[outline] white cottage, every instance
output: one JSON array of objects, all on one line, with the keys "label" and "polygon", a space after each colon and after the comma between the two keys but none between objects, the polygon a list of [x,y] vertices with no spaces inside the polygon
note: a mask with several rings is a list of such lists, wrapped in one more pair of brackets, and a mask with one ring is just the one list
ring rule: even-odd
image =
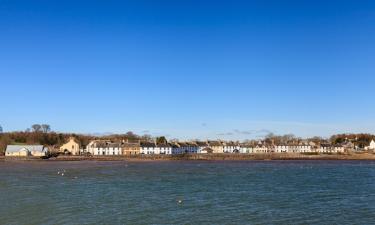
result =
[{"label": "white cottage", "polygon": [[145,142],[147,143],[141,143],[141,148],[140,150],[141,154],[145,154],[149,155],[156,154],[164,154],[168,155],[172,154],[172,145],[168,144],[160,144],[158,145],[154,143]]},{"label": "white cottage", "polygon": [[328,144],[319,144],[321,145],[317,148],[317,152],[320,153],[331,153],[332,151],[332,146]]},{"label": "white cottage", "polygon": [[6,149],[5,156],[10,156],[25,157],[30,156],[41,157],[46,156],[48,152],[48,148],[43,146],[44,145],[8,145]]},{"label": "white cottage", "polygon": [[197,141],[195,143],[197,146],[197,153],[200,154],[204,154],[211,153],[214,151],[210,148],[209,147],[209,146],[207,142]]},{"label": "white cottage", "polygon": [[255,153],[255,147],[253,145],[243,144],[240,147],[240,153],[245,154],[251,154]]},{"label": "white cottage", "polygon": [[310,153],[313,151],[311,146],[307,144],[285,144],[283,145],[278,145],[274,146],[274,152],[277,153]]},{"label": "white cottage", "polygon": [[224,153],[238,153],[240,152],[240,148],[239,144],[237,144],[233,142],[228,142],[223,144],[223,149]]},{"label": "white cottage", "polygon": [[338,145],[334,145],[333,148],[333,153],[344,153],[345,151],[345,149],[343,145],[336,144]]},{"label": "white cottage", "polygon": [[140,153],[143,154],[148,154],[146,155],[152,154],[156,154],[155,151],[156,153],[156,148],[157,148],[155,143],[148,142],[144,142],[140,144]]},{"label": "white cottage", "polygon": [[264,145],[256,145],[254,149],[254,153],[267,153],[271,151],[271,148]]},{"label": "white cottage", "polygon": [[113,143],[109,141],[106,141],[96,140],[90,142],[87,147],[87,152],[91,154],[92,155],[97,155],[101,156],[108,155],[108,156],[121,155],[122,153],[122,148],[121,143]]},{"label": "white cottage", "polygon": [[330,154],[339,153],[344,153],[345,151],[345,150],[344,146],[338,144],[336,145],[332,145],[334,146],[327,144],[321,144],[319,148],[316,151],[319,153],[332,153]]},{"label": "white cottage", "polygon": [[373,140],[369,143],[371,144],[367,147],[366,146],[366,150],[375,150],[375,141]]},{"label": "white cottage", "polygon": [[276,145],[274,148],[274,152],[277,153],[285,153],[289,152],[289,146],[287,145]]},{"label": "white cottage", "polygon": [[301,153],[309,153],[313,152],[312,146],[307,144],[302,144],[298,145],[298,152]]},{"label": "white cottage", "polygon": [[[156,147],[156,154],[161,154],[171,155],[172,153],[172,146],[170,144],[166,143],[167,144],[160,144],[156,145],[157,149]],[[157,152],[158,150],[158,153]]]}]

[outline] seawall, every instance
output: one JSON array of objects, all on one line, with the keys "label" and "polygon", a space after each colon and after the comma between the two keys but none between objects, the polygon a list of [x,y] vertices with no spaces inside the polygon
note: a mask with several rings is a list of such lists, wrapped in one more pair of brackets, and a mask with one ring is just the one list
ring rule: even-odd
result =
[{"label": "seawall", "polygon": [[268,153],[266,154],[195,154],[173,155],[147,155],[125,156],[63,156],[55,157],[47,159],[42,159],[39,157],[8,157],[0,156],[0,161],[159,161],[182,160],[191,160],[214,161],[219,161],[223,160],[234,161],[261,160],[375,160],[375,154],[371,153],[363,153],[341,154],[328,154],[310,155],[294,153]]}]

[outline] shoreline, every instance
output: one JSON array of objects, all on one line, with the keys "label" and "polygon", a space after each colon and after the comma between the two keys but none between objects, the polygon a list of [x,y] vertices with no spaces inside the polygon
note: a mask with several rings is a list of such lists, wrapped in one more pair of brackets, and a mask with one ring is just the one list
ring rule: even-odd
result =
[{"label": "shoreline", "polygon": [[118,156],[93,156],[89,157],[85,156],[60,156],[47,159],[43,159],[39,157],[10,157],[0,156],[0,161],[42,161],[46,162],[63,161],[257,161],[262,160],[266,161],[279,160],[350,160],[375,160],[375,154],[367,153],[338,154],[326,154],[312,155],[293,153],[268,153],[264,154],[196,154],[174,155],[156,155]]}]

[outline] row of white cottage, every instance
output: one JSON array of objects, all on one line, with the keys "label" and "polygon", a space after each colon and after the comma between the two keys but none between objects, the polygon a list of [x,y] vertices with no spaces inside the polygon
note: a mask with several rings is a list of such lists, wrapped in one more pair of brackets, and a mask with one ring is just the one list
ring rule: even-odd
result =
[{"label": "row of white cottage", "polygon": [[196,143],[172,143],[160,144],[145,142],[147,143],[113,143],[109,141],[105,141],[95,140],[96,141],[91,141],[83,151],[83,153],[88,153],[92,155],[130,155],[145,154],[149,155],[154,154],[162,154],[169,155],[173,154],[194,153],[211,153],[207,148],[209,146],[200,146]]},{"label": "row of white cottage", "polygon": [[223,153],[241,153],[245,154],[268,153],[345,153],[345,148],[340,145],[324,145],[314,146],[305,144],[291,145],[271,145],[267,146],[262,144],[254,145],[239,144],[234,142],[227,142],[213,141],[201,142],[197,141],[193,142],[180,142],[160,144],[152,143],[140,143],[136,144],[122,143],[115,143],[103,141],[91,141],[84,152],[89,153],[92,155],[121,155],[134,154],[147,154],[145,155],[160,154],[171,155],[188,153],[192,154]]},{"label": "row of white cottage", "polygon": [[148,147],[141,146],[141,154],[172,154],[195,153],[199,153],[203,154],[208,153],[240,153],[245,154],[268,153],[344,153],[346,149],[342,146],[336,145],[335,146],[325,145],[315,148],[309,145],[286,145],[272,146],[258,145],[254,146],[238,145],[206,146],[202,146],[190,145],[182,147],[179,147],[174,144],[169,145],[161,146],[146,146]]},{"label": "row of white cottage", "polygon": [[[144,154],[148,155],[157,154],[163,154],[167,155],[188,153],[192,154],[223,153],[241,153],[245,154],[268,153],[344,153],[346,149],[341,145],[332,145],[326,144],[316,145],[310,144],[268,145],[270,146],[264,145],[260,142],[256,145],[241,144],[233,142],[210,141],[202,142],[198,141],[190,142],[176,142],[163,144],[149,143],[113,143],[109,141],[97,140],[92,141],[87,145],[86,149],[81,149],[77,141],[73,137],[64,145],[59,149],[63,152],[69,152],[73,155],[88,153],[92,155],[131,155]],[[45,146],[39,145],[8,145],[5,154],[7,156],[45,156],[49,150]],[[368,150],[375,150],[375,142],[373,139],[369,146],[364,149]]]}]

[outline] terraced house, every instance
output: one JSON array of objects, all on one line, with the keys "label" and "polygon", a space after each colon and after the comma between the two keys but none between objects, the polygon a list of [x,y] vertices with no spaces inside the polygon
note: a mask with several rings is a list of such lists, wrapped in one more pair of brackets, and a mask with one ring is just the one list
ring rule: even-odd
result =
[{"label": "terraced house", "polygon": [[156,148],[157,148],[155,143],[147,142],[141,142],[140,147],[140,153],[143,154],[151,155],[152,154],[157,154]]},{"label": "terraced house", "polygon": [[92,155],[104,156],[105,155],[112,155],[112,156],[116,155],[120,155],[122,154],[122,150],[121,143],[113,143],[109,141],[95,140],[89,143],[86,151]]},{"label": "terraced house", "polygon": [[197,144],[192,142],[179,142],[178,145],[180,146],[182,154],[183,153],[187,153],[189,154],[198,153],[199,148]]},{"label": "terraced house", "polygon": [[131,143],[127,142],[122,144],[122,155],[139,155],[141,152],[141,147],[139,142],[135,143]]},{"label": "terraced house", "polygon": [[223,144],[223,149],[224,153],[240,153],[240,145],[238,143],[232,142],[227,142]]},{"label": "terraced house", "polygon": [[240,147],[240,153],[245,154],[251,154],[255,153],[254,148],[255,150],[255,146],[250,144],[242,144]]},{"label": "terraced house", "polygon": [[224,146],[222,142],[220,141],[209,141],[208,143],[209,147],[214,151],[212,152],[216,154],[220,153],[224,153]]},{"label": "terraced house", "polygon": [[345,151],[344,147],[341,145],[335,145],[325,144],[321,144],[316,151],[316,152],[321,153],[344,153]]},{"label": "terraced house", "polygon": [[166,143],[162,144],[157,144],[156,146],[157,151],[159,151],[159,154],[163,154],[170,155],[172,154],[172,146],[170,144]]},{"label": "terraced house", "polygon": [[[87,146],[87,152],[93,155],[134,155],[143,154],[150,155],[154,154],[159,155],[198,154],[203,154],[212,153],[216,154],[229,153],[255,154],[274,153],[314,153],[312,152],[321,153],[344,153],[346,147],[343,145],[336,145],[308,143],[308,142],[281,144],[276,145],[268,144],[264,141],[254,142],[250,144],[247,143],[243,144],[231,141],[226,142],[218,140],[214,141],[175,142],[167,143],[146,142],[130,143],[122,141],[121,143],[114,143],[104,140],[93,140]],[[71,138],[68,143],[62,146],[61,149],[69,147],[75,141]],[[72,149],[77,148],[72,145]]]},{"label": "terraced house", "polygon": [[273,152],[278,153],[310,153],[314,151],[311,145],[301,143],[303,144],[282,144],[274,146],[273,151]]},{"label": "terraced house", "polygon": [[196,141],[195,144],[196,144],[198,149],[197,152],[198,154],[202,154],[213,153],[213,149],[211,148],[210,147],[208,143],[209,142]]},{"label": "terraced house", "polygon": [[168,155],[172,154],[172,146],[169,144],[168,143],[164,144],[159,144],[148,142],[142,142],[140,146],[140,153],[149,155],[152,154],[164,154]]}]

